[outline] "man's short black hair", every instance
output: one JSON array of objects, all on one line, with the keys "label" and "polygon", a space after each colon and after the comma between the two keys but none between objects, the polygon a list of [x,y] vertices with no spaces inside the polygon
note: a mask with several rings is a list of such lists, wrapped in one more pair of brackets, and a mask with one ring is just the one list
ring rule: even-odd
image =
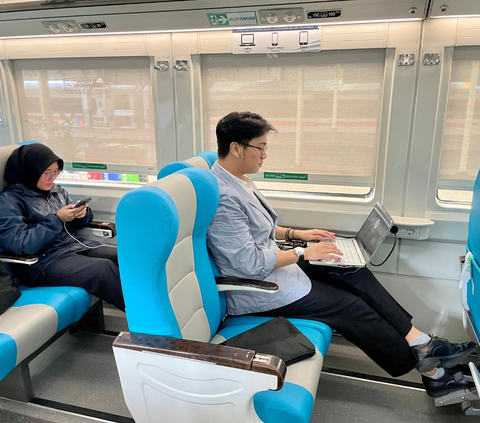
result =
[{"label": "man's short black hair", "polygon": [[235,142],[244,143],[248,144],[252,139],[260,137],[271,131],[276,132],[276,129],[266,120],[258,114],[246,111],[247,112],[231,112],[220,120],[217,125],[216,130],[217,142],[218,148],[217,150],[219,158],[226,158],[230,150],[230,143]]}]

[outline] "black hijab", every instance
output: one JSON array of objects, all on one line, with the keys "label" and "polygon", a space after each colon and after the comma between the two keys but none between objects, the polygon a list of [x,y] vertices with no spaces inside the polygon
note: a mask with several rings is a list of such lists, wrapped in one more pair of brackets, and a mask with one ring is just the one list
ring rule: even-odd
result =
[{"label": "black hijab", "polygon": [[52,163],[57,162],[60,170],[63,170],[64,164],[63,160],[54,154],[50,148],[40,143],[34,143],[21,146],[12,152],[7,162],[5,172],[5,178],[12,183],[20,183],[41,194],[47,196],[49,191],[40,190],[37,186],[40,177]]}]

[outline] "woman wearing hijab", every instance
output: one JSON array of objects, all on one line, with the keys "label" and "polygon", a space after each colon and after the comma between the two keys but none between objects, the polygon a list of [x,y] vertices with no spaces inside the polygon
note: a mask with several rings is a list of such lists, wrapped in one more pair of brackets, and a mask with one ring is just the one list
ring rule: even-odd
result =
[{"label": "woman wearing hijab", "polygon": [[113,247],[102,246],[97,242],[73,237],[70,233],[87,225],[94,217],[87,203],[77,208],[65,190],[54,182],[61,173],[64,165],[63,160],[54,154],[50,148],[41,144],[31,144],[21,146],[13,151],[6,164],[5,177],[10,183],[0,195],[0,202],[2,210],[0,217],[0,249],[17,255],[32,254],[38,256],[38,262],[32,266],[12,265],[11,269],[14,276],[22,284],[28,286],[80,286],[90,293],[114,305],[121,310],[125,309],[120,280],[116,251]]}]

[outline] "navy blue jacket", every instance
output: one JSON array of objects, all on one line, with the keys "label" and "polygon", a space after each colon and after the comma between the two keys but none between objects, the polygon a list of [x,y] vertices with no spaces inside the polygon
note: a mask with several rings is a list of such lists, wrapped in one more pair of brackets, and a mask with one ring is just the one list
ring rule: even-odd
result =
[{"label": "navy blue jacket", "polygon": [[[8,252],[19,255],[30,254],[36,255],[39,259],[37,263],[31,266],[21,265],[12,265],[11,269],[14,276],[23,284],[33,286],[36,278],[43,268],[60,255],[89,249],[83,246],[68,235],[64,228],[64,223],[55,213],[65,205],[73,203],[66,190],[56,184],[53,185],[47,197],[34,191],[22,184],[11,184],[0,195],[0,251]],[[67,230],[74,235],[75,229],[83,228],[94,218],[91,209],[87,207],[87,212],[84,218],[66,223]],[[100,244],[93,241],[86,241],[81,238],[75,237],[88,246],[96,246]]]}]

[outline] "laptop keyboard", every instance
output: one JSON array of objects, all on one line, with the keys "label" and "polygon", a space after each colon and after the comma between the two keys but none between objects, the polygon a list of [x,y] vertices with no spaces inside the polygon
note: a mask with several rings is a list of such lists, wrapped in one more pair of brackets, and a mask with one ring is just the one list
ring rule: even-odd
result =
[{"label": "laptop keyboard", "polygon": [[339,261],[336,262],[339,264],[345,263],[350,264],[358,264],[358,265],[362,264],[362,260],[359,259],[358,253],[352,241],[347,239],[336,238],[333,242],[337,247],[343,254],[343,255]]}]

